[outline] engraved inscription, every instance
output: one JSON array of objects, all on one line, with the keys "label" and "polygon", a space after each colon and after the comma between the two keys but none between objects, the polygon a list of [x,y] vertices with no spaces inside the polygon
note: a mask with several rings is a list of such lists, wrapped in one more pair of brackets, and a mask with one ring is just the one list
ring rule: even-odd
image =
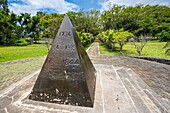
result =
[{"label": "engraved inscription", "polygon": [[75,45],[67,45],[66,44],[65,49],[68,49],[75,50]]},{"label": "engraved inscription", "polygon": [[56,50],[60,50],[61,49],[61,45],[54,45],[53,49]]},{"label": "engraved inscription", "polygon": [[57,50],[75,50],[76,46],[75,48],[75,45],[54,45],[54,48],[52,49]]},{"label": "engraved inscription", "polygon": [[59,46],[60,45],[53,46],[57,49],[60,49]]},{"label": "engraved inscription", "polygon": [[71,36],[71,33],[68,31],[61,31],[60,33],[59,31],[59,36],[64,37]]},{"label": "engraved inscription", "polygon": [[64,59],[63,60],[64,64],[66,65],[70,65],[79,64],[79,60],[78,59],[70,58],[66,58]]}]

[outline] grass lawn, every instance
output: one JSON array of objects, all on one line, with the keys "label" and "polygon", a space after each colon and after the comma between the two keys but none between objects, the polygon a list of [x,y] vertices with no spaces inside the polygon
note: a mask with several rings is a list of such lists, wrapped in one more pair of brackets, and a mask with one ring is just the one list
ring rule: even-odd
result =
[{"label": "grass lawn", "polygon": [[[30,58],[41,56],[44,56],[48,54],[48,51],[45,45],[41,44],[32,44],[34,45],[22,46],[24,47],[16,46],[0,46],[0,62],[4,62],[8,61],[17,60],[21,59]],[[85,49],[86,51],[91,45],[92,44],[88,44],[84,47]]]},{"label": "grass lawn", "polygon": [[[167,49],[163,49],[163,48],[166,43],[167,42],[163,42],[151,41],[152,42],[147,42],[147,43],[143,49],[142,54],[142,56],[146,56],[160,58],[170,58],[170,55],[165,55],[165,50]],[[116,50],[115,51],[111,51],[113,50],[107,48],[106,45],[102,44],[100,44],[100,53],[103,54],[118,55],[120,55],[120,51],[119,46],[118,44],[114,45],[116,46]],[[134,45],[130,44],[132,43],[126,43],[128,44],[124,45],[123,50],[124,55],[134,56],[138,56],[138,53],[137,53],[135,48]]]},{"label": "grass lawn", "polygon": [[29,75],[35,71],[41,68],[42,65],[45,59],[45,57],[33,57],[35,58],[28,59],[24,59],[15,61],[7,62],[0,63],[0,90],[1,90],[8,86],[25,77]]},{"label": "grass lawn", "polygon": [[43,56],[47,55],[48,51],[45,45],[41,44],[32,44],[34,45],[22,46],[24,47],[14,46],[7,46],[9,47],[0,46],[0,62],[4,62],[13,60],[17,60],[26,58],[30,58],[39,56]]}]

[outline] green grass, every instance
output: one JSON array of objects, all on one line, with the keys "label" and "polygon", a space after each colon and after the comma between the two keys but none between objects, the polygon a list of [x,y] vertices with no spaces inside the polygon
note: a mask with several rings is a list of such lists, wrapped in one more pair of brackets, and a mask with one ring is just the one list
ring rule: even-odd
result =
[{"label": "green grass", "polygon": [[14,83],[19,80],[20,80],[26,76],[30,75],[32,73],[40,68],[41,68],[42,65],[44,61],[45,57],[35,57],[37,58],[25,59],[14,61],[7,62],[3,63],[0,63],[0,90],[4,89],[5,88],[13,83]]},{"label": "green grass", "polygon": [[[41,44],[32,44],[34,45],[22,46],[24,47],[16,46],[0,46],[0,62],[3,62],[22,59],[28,58],[31,58],[40,56],[44,56],[48,54],[48,51],[45,45]],[[89,44],[88,44],[84,47],[86,51],[89,47],[90,47],[92,43],[91,43]]]},{"label": "green grass", "polygon": [[90,47],[92,43],[90,43],[85,46],[84,47],[85,51],[86,50]]},{"label": "green grass", "polygon": [[48,51],[46,47],[44,46],[46,45],[40,44],[32,44],[34,45],[22,46],[24,47],[15,46],[3,47],[5,46],[0,46],[0,62],[4,62],[13,60],[17,60],[26,58],[30,58],[39,56],[43,56],[47,55]]},{"label": "green grass", "polygon": [[[142,56],[146,56],[160,58],[170,58],[170,55],[165,55],[165,50],[167,49],[163,49],[163,48],[166,43],[167,42],[161,42],[154,41],[150,42],[147,42],[146,46],[144,47],[142,52]],[[106,45],[102,44],[100,44],[100,53],[103,54],[118,55],[120,55],[120,51],[119,46],[118,44],[114,45],[116,46],[116,50],[115,51],[111,51],[113,50],[107,48]],[[137,53],[135,48],[134,45],[130,44],[132,43],[126,43],[128,44],[124,45],[123,50],[123,54],[125,55],[134,56],[138,56],[138,53]]]}]

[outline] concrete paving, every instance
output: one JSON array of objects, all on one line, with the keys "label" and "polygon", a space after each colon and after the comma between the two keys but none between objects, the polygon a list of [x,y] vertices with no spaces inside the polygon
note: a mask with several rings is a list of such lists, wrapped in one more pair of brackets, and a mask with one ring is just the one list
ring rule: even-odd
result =
[{"label": "concrete paving", "polygon": [[[0,92],[0,113],[170,113],[170,104],[168,100],[164,100],[149,87],[131,68],[123,67],[118,67],[108,64],[100,63],[94,65],[97,71],[97,75],[96,86],[94,106],[93,108],[89,107],[84,107],[58,104],[42,102],[30,100],[28,99],[28,95],[29,95],[37,77],[40,70],[38,70],[32,74],[17,82],[13,84],[9,87],[1,91]],[[91,51],[88,52],[90,56],[96,56],[97,52],[90,54]],[[96,46],[94,47],[90,49],[95,49]]]},{"label": "concrete paving", "polygon": [[145,83],[130,69],[125,69],[122,67],[114,67],[111,65],[95,64],[95,67],[97,71],[97,79],[95,97],[94,107],[93,108],[87,107],[83,107],[67,105],[62,105],[50,103],[34,101],[28,99],[28,97],[37,77],[39,71],[36,72],[30,76],[12,85],[7,89],[3,91],[1,91],[0,100],[0,113],[41,113],[39,112],[48,113],[84,113],[166,113],[170,112],[170,107],[167,103],[163,103],[152,90],[148,87],[146,83]]},{"label": "concrete paving", "polygon": [[96,64],[107,64],[115,66],[113,67],[118,67],[131,68],[143,81],[163,99],[169,101],[170,101],[170,65],[167,65],[151,61],[134,58],[122,56],[118,56],[110,55],[99,54],[99,48],[98,50],[99,45],[98,43],[94,43],[92,47],[88,51],[93,63]]}]

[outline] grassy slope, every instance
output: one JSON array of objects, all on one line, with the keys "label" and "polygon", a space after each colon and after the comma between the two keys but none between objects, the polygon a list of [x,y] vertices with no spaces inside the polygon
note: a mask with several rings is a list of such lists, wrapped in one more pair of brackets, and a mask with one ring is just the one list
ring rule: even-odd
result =
[{"label": "grassy slope", "polygon": [[[165,53],[165,49],[163,49],[163,45],[164,46],[166,42],[159,42],[153,41],[155,42],[148,42],[144,48],[142,52],[143,57],[144,56],[147,56],[161,58],[170,58],[170,56],[163,54]],[[138,55],[134,46],[135,45],[130,44],[132,43],[128,43],[123,47],[123,51],[124,55],[137,56],[138,56]],[[116,47],[117,50],[116,51],[112,51],[105,46],[104,44],[100,44],[100,53],[103,54],[119,55],[120,55],[119,48],[119,47],[117,44]]]},{"label": "grassy slope", "polygon": [[35,44],[33,45],[25,46],[21,47],[15,46],[4,47],[0,47],[0,62],[4,62],[8,61],[21,59],[35,57],[39,56],[43,56],[47,55],[48,52],[46,47],[44,46],[46,45],[39,44]]},{"label": "grassy slope", "polygon": [[0,63],[0,90],[1,90],[15,82],[21,79],[30,74],[34,71],[35,71],[40,68],[41,68],[42,65],[44,61],[45,57],[35,57],[37,58],[25,59],[24,59],[16,61],[12,61],[9,63],[10,62],[4,63]]}]

